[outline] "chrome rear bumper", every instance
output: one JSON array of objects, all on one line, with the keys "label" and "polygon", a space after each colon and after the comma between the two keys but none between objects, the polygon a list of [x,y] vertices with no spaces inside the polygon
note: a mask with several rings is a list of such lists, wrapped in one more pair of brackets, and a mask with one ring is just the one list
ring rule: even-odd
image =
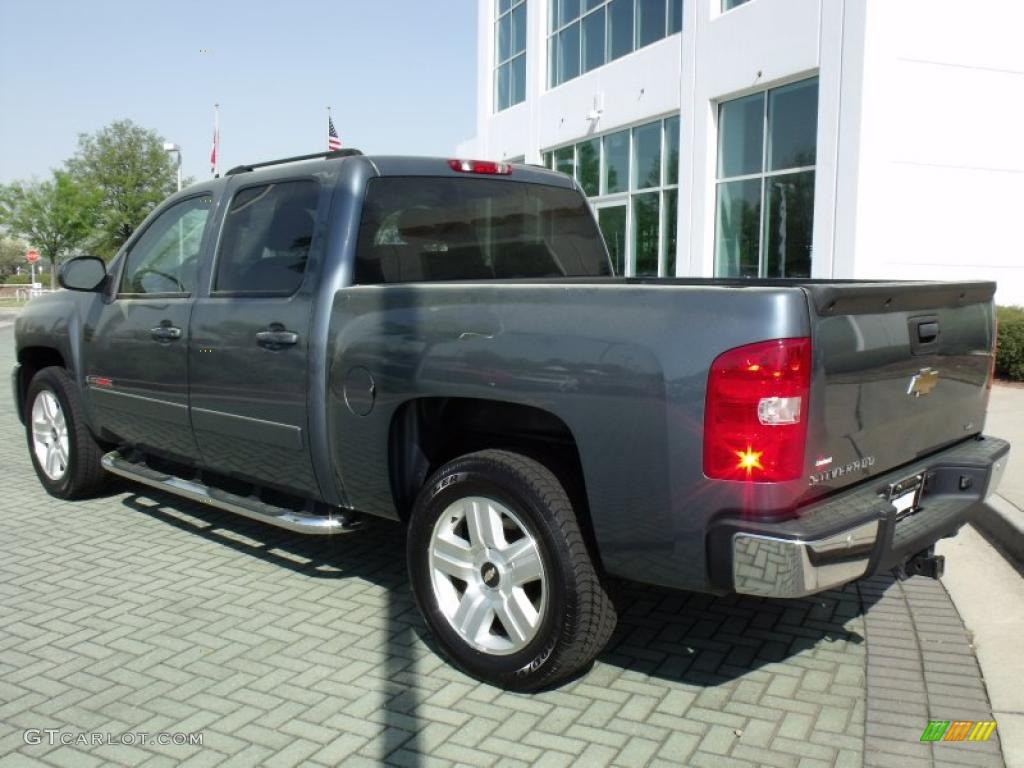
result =
[{"label": "chrome rear bumper", "polygon": [[879,522],[874,520],[825,538],[812,541],[797,541],[743,533],[736,533],[733,540],[733,579],[735,591],[744,594],[770,596],[798,597],[816,593],[854,580],[866,574],[878,534]]},{"label": "chrome rear bumper", "polygon": [[[712,533],[712,548],[716,539],[726,546],[731,559],[731,588],[738,593],[770,597],[801,597],[840,586],[873,573],[902,566],[941,538],[953,535],[970,519],[974,507],[996,489],[1006,468],[1010,444],[995,438],[976,438],[894,471],[873,478],[801,510],[799,517],[774,524],[724,519]],[[897,520],[897,511],[884,494],[887,484],[919,472],[927,478],[919,510]]]}]

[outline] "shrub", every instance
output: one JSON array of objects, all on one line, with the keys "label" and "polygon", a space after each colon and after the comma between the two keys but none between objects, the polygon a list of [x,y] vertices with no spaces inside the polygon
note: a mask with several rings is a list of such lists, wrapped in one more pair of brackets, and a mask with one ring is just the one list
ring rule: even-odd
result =
[{"label": "shrub", "polygon": [[[30,274],[21,274],[19,275],[9,275],[3,282],[7,285],[28,285],[30,282]],[[36,272],[36,282],[42,283],[45,287],[49,287],[49,273]]]},{"label": "shrub", "polygon": [[1024,381],[1024,307],[1010,306],[997,308],[997,315],[999,323],[998,334],[998,349],[996,363],[996,374],[1017,381]]}]

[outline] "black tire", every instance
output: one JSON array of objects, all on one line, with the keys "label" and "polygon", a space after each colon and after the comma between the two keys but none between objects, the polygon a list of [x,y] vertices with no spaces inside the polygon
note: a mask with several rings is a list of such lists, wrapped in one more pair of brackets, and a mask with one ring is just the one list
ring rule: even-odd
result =
[{"label": "black tire", "polygon": [[[26,394],[24,419],[29,453],[35,471],[45,490],[51,495],[61,499],[70,500],[88,497],[96,494],[108,483],[109,475],[101,466],[103,451],[90,432],[85,420],[79,394],[73,380],[65,369],[57,367],[47,367],[37,373],[30,383]],[[42,392],[50,392],[56,398],[64,418],[68,440],[67,465],[59,478],[52,478],[46,473],[36,454],[33,438],[33,406]]]},{"label": "black tire", "polygon": [[[552,471],[533,459],[508,451],[486,450],[463,456],[447,463],[428,480],[415,503],[409,526],[407,557],[412,586],[419,609],[444,653],[459,667],[479,680],[511,690],[526,691],[546,687],[587,667],[608,642],[616,623],[616,614],[589,553],[568,495]],[[479,650],[464,639],[441,610],[431,575],[431,541],[440,517],[456,501],[471,497],[493,499],[514,513],[533,539],[543,564],[546,601],[533,636],[522,649],[502,655]]]}]

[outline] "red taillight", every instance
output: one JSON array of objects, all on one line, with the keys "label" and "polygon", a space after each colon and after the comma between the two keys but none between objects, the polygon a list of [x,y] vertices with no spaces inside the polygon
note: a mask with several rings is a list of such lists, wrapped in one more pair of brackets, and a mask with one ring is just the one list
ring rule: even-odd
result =
[{"label": "red taillight", "polygon": [[451,169],[456,172],[482,174],[489,175],[508,175],[512,173],[512,168],[510,164],[479,160],[451,159],[448,162]]},{"label": "red taillight", "polygon": [[809,338],[792,338],[761,342],[729,350],[715,359],[709,372],[704,425],[704,475],[713,479],[764,482],[790,481],[800,477],[803,471],[811,363],[811,344]]}]

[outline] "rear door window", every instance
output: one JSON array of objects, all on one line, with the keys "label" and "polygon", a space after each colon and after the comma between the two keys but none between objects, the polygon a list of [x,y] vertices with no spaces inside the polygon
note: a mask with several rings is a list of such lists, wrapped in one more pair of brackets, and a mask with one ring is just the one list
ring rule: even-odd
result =
[{"label": "rear door window", "polygon": [[218,254],[213,291],[273,296],[290,295],[297,290],[303,279],[313,234],[320,185],[311,179],[273,183],[245,188],[235,194],[224,223]]},{"label": "rear door window", "polygon": [[436,281],[611,275],[611,268],[604,245],[585,199],[574,190],[537,184],[494,180],[423,177],[373,178],[368,185],[358,240],[355,282],[361,284]]}]

